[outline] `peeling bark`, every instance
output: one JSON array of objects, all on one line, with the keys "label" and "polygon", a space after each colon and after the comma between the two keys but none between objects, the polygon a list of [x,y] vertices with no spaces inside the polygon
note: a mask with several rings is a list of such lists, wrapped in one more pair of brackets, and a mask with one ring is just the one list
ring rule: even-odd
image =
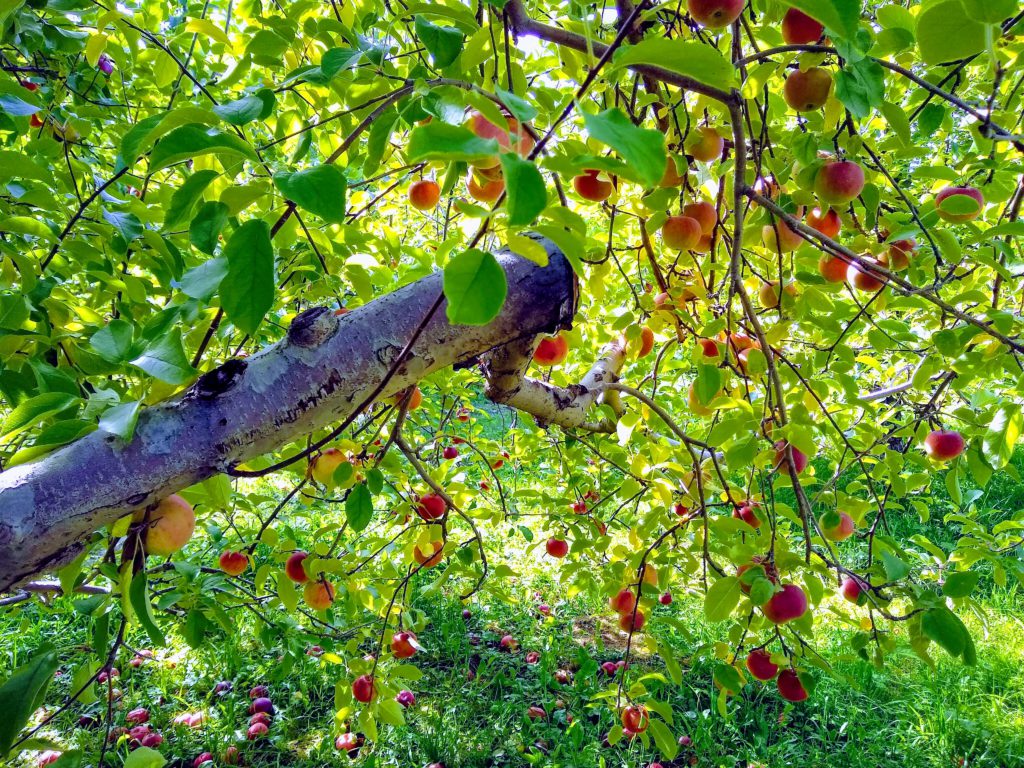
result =
[{"label": "peeling bark", "polygon": [[[0,591],[7,591],[37,574],[70,562],[93,532],[132,511],[345,418],[377,388],[441,292],[441,275],[437,272],[340,317],[319,308],[297,316],[285,339],[246,359],[231,361],[204,375],[186,393],[142,412],[130,442],[99,430],[33,463],[0,473]],[[484,327],[452,326],[447,322],[444,305],[431,319],[380,397],[393,395],[435,371],[470,361],[494,348],[520,340],[531,349],[535,335],[570,325],[578,300],[576,280],[564,255],[550,242],[543,241],[551,262],[544,269],[505,250],[496,256],[508,278],[509,294],[500,316]]]}]

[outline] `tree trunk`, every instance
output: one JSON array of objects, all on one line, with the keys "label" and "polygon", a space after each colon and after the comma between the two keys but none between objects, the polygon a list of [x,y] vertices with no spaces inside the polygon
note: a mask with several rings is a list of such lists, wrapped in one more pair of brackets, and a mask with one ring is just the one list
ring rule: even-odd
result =
[{"label": "tree trunk", "polygon": [[[230,361],[201,377],[186,393],[142,411],[130,442],[99,430],[34,462],[0,473],[0,591],[7,591],[33,576],[71,561],[90,534],[129,512],[346,418],[379,386],[440,295],[443,277],[437,272],[340,317],[325,309],[310,310],[295,318],[285,339],[248,358]],[[571,268],[561,251],[544,240],[551,263],[544,268],[504,250],[496,256],[508,279],[508,296],[500,315],[486,327],[454,326],[447,322],[444,302],[425,325],[407,357],[380,393],[380,398],[393,395],[433,372],[472,360],[495,347],[569,325],[577,305],[577,285]]]}]

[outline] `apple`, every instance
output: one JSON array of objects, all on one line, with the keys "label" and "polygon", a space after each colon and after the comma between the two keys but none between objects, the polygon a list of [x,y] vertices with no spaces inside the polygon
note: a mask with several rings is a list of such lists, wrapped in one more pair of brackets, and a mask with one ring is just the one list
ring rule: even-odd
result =
[{"label": "apple", "polygon": [[401,631],[394,634],[391,641],[391,649],[394,656],[399,659],[406,659],[412,657],[420,647],[416,637],[414,633],[406,631]]},{"label": "apple", "polygon": [[850,515],[844,512],[834,511],[829,511],[820,516],[818,524],[825,539],[832,541],[839,542],[844,541],[852,536],[856,527],[854,521]]},{"label": "apple", "polygon": [[688,390],[687,404],[691,412],[697,415],[703,416],[707,416],[712,414],[715,410],[700,402],[699,398],[695,390],[695,385],[691,384]]},{"label": "apple", "polygon": [[429,210],[435,208],[439,201],[441,191],[438,184],[432,180],[418,180],[409,186],[408,195],[408,201],[415,208],[419,210]]},{"label": "apple", "polygon": [[620,614],[619,625],[624,632],[636,632],[641,630],[645,623],[645,614],[638,609],[628,613]]},{"label": "apple", "polygon": [[[800,450],[790,444],[789,446],[792,457],[793,466],[797,474],[801,474],[806,469],[808,462],[808,457]],[[787,446],[786,441],[779,441],[775,443],[775,459],[774,468],[779,469],[787,460],[785,450]]]},{"label": "apple", "polygon": [[199,768],[206,763],[212,763],[214,759],[212,753],[208,752],[204,752],[199,755],[193,760],[193,768]]},{"label": "apple", "polygon": [[848,203],[857,198],[865,186],[865,178],[863,170],[857,163],[850,161],[828,162],[819,169],[815,178],[814,187],[816,194],[823,202],[835,205]]},{"label": "apple", "polygon": [[254,699],[262,697],[267,697],[269,694],[269,690],[268,686],[264,685],[258,685],[249,690],[249,695],[250,699]]},{"label": "apple", "polygon": [[415,706],[416,702],[415,694],[408,690],[401,690],[396,696],[396,702],[400,704],[404,708]]},{"label": "apple", "polygon": [[879,262],[884,266],[891,271],[902,271],[909,268],[911,258],[916,254],[917,244],[915,238],[897,240],[890,243],[888,249],[879,256]]},{"label": "apple", "polygon": [[712,126],[701,126],[695,130],[694,137],[687,143],[690,154],[697,160],[703,162],[712,162],[721,158],[724,148],[724,140],[718,132]]},{"label": "apple", "polygon": [[808,611],[808,603],[805,593],[799,586],[792,584],[783,585],[781,590],[772,596],[762,609],[767,619],[776,624],[783,624],[801,617]]},{"label": "apple", "polygon": [[576,192],[585,199],[594,202],[603,202],[611,196],[614,187],[613,182],[599,176],[600,171],[593,169],[587,169],[580,175],[573,177],[573,186]]},{"label": "apple", "polygon": [[249,714],[263,713],[267,715],[273,715],[274,711],[274,707],[271,699],[264,697],[259,697],[253,700],[249,708]]},{"label": "apple", "polygon": [[467,181],[467,185],[470,196],[480,202],[491,203],[496,202],[504,191],[505,187],[503,179],[485,179],[481,182],[477,180],[476,174],[470,172]]},{"label": "apple", "polygon": [[649,716],[646,708],[641,705],[629,705],[623,709],[620,717],[623,727],[635,733],[641,733],[646,730],[649,724]]},{"label": "apple", "polygon": [[25,89],[31,92],[38,91],[39,85],[27,79],[19,80],[19,84]]},{"label": "apple", "polygon": [[790,8],[786,13],[783,19],[781,28],[782,36],[786,44],[793,45],[813,44],[820,40],[824,32],[824,26],[819,22],[796,8]]},{"label": "apple", "polygon": [[[466,125],[475,135],[487,139],[495,139],[502,150],[515,152],[521,156],[529,155],[535,145],[535,141],[531,135],[522,128],[517,120],[511,117],[506,117],[507,124],[504,128],[496,125],[478,111],[472,111],[469,116]],[[495,155],[485,160],[478,160],[473,162],[474,166],[480,169],[487,169],[497,167],[500,161]]]},{"label": "apple", "polygon": [[462,618],[465,620],[469,620],[472,616],[472,612],[467,608],[462,610]]},{"label": "apple", "polygon": [[226,680],[216,682],[212,692],[216,695],[223,695],[230,692],[233,688],[233,682]]},{"label": "apple", "polygon": [[606,675],[613,678],[619,669],[619,666],[614,662],[610,661],[606,661],[601,664],[601,669]]},{"label": "apple", "polygon": [[634,592],[627,588],[623,588],[614,596],[610,600],[610,607],[616,612],[620,614],[631,613],[636,606],[636,597]]},{"label": "apple", "polygon": [[761,519],[757,516],[755,508],[759,505],[755,502],[748,502],[738,507],[734,508],[732,515],[733,518],[743,521],[755,529],[759,528],[762,524]]},{"label": "apple", "polygon": [[125,717],[125,722],[132,724],[140,724],[145,723],[150,719],[149,711],[145,708],[141,707],[132,710],[127,713]]},{"label": "apple", "polygon": [[778,673],[779,667],[771,661],[771,654],[763,649],[755,649],[748,654],[745,664],[748,670],[753,677],[761,681],[773,680]]},{"label": "apple", "polygon": [[248,740],[256,740],[266,735],[270,731],[267,725],[263,723],[257,723],[250,726],[247,731],[247,736]]},{"label": "apple", "polygon": [[303,597],[308,606],[315,610],[325,610],[330,607],[333,602],[335,594],[335,590],[332,584],[326,580],[320,580],[316,581],[311,581],[306,584],[303,591]]},{"label": "apple", "polygon": [[290,555],[285,564],[285,572],[287,577],[294,582],[299,583],[306,583],[309,579],[304,569],[303,562],[310,555],[303,551],[298,551]]},{"label": "apple", "polygon": [[219,558],[219,565],[222,571],[231,576],[237,576],[244,572],[248,567],[249,563],[246,553],[235,551],[224,551]]},{"label": "apple", "polygon": [[504,651],[513,652],[517,650],[519,646],[519,642],[511,635],[504,635],[499,642],[499,648]]},{"label": "apple", "polygon": [[795,670],[787,669],[782,671],[777,680],[777,684],[780,695],[786,700],[795,703],[804,701],[808,698],[808,694]]},{"label": "apple", "polygon": [[431,541],[426,544],[427,549],[423,549],[418,543],[414,548],[413,556],[416,562],[425,569],[431,568],[437,565],[443,559],[443,541]]},{"label": "apple", "polygon": [[435,493],[428,493],[420,496],[417,501],[416,512],[421,519],[428,522],[441,519],[444,517],[447,510],[447,504],[443,497]]},{"label": "apple", "polygon": [[532,705],[527,708],[527,716],[531,719],[547,719],[547,712],[540,706]]},{"label": "apple", "polygon": [[[867,271],[867,269],[856,262],[852,262],[848,265],[847,272],[847,279],[852,287],[860,291],[873,293],[881,290],[885,287],[886,283],[884,279]],[[877,265],[878,261],[865,255],[861,260],[867,265]]]},{"label": "apple", "polygon": [[313,478],[320,484],[331,488],[334,484],[333,478],[336,469],[343,463],[347,461],[345,454],[339,449],[335,448],[329,448],[323,452],[312,461],[311,466],[311,473]]},{"label": "apple", "polygon": [[718,216],[715,206],[706,201],[699,201],[684,206],[681,212],[683,216],[693,218],[700,224],[703,236],[710,236],[713,232],[718,220]]},{"label": "apple", "polygon": [[676,503],[673,507],[673,512],[678,516],[685,516],[689,514],[689,508],[684,505],[680,503]]},{"label": "apple", "polygon": [[746,0],[688,0],[687,5],[689,13],[699,24],[712,29],[720,29],[726,27],[735,22],[742,12]]},{"label": "apple", "polygon": [[453,446],[446,446],[442,452],[443,458],[447,460],[452,460],[458,457],[459,453],[458,449]]},{"label": "apple", "polygon": [[859,579],[851,577],[846,577],[842,582],[840,590],[841,595],[849,602],[860,605],[864,602],[865,584]]},{"label": "apple", "polygon": [[[963,223],[977,219],[981,214],[985,204],[984,198],[980,190],[973,187],[961,186],[963,187],[948,187],[940,191],[936,196],[935,201],[939,217],[950,223]],[[975,200],[977,205],[976,209],[965,212],[959,212],[959,206],[954,212],[943,209],[942,202],[950,198],[969,198]],[[959,204],[962,200],[955,200]]]},{"label": "apple", "polygon": [[927,435],[924,441],[924,449],[929,458],[938,462],[945,462],[956,458],[965,450],[966,444],[962,435],[958,431],[934,430]]},{"label": "apple", "polygon": [[[760,302],[764,308],[769,309],[777,308],[780,304],[780,294],[778,281],[765,282],[760,286],[758,295]],[[781,292],[783,296],[787,297],[787,307],[790,303],[789,299],[795,298],[797,293],[796,286],[792,283],[786,283],[783,287]]]},{"label": "apple", "polygon": [[710,338],[700,338],[698,342],[701,348],[701,354],[704,362],[718,359],[722,353],[722,348],[719,342]]},{"label": "apple", "polygon": [[817,207],[808,212],[805,218],[806,225],[827,237],[833,239],[837,237],[841,229],[841,221],[837,212],[830,208],[827,209],[823,212],[821,208]]},{"label": "apple", "polygon": [[240,757],[238,748],[236,746],[232,745],[227,747],[221,757],[223,763],[230,765],[234,765],[240,763]]},{"label": "apple", "polygon": [[114,62],[107,54],[100,54],[97,64],[97,67],[103,74],[108,76],[112,74],[114,70]]},{"label": "apple", "polygon": [[819,260],[818,267],[819,274],[828,282],[833,283],[841,283],[847,281],[848,270],[849,264],[841,258],[837,256],[831,256],[825,255]]},{"label": "apple", "polygon": [[97,677],[97,682],[104,685],[108,680],[112,680],[120,676],[119,670],[116,668],[111,668],[108,670],[104,670],[99,673]]},{"label": "apple", "polygon": [[568,544],[565,540],[552,537],[546,542],[546,550],[549,555],[555,558],[564,558],[568,552]]},{"label": "apple", "polygon": [[792,72],[785,81],[783,92],[784,99],[791,108],[798,112],[805,112],[820,109],[827,101],[832,89],[833,80],[831,74],[826,70],[820,67],[811,67],[805,71],[799,70]]},{"label": "apple", "polygon": [[335,749],[349,753],[349,757],[353,757],[352,753],[359,749],[361,745],[357,735],[350,732],[339,734],[335,741]]},{"label": "apple", "polygon": [[[195,516],[192,506],[179,495],[172,494],[159,502],[149,513],[147,528],[145,532],[145,554],[166,557],[178,551],[190,540],[195,528]],[[145,513],[136,512],[132,519],[139,516]]]},{"label": "apple", "polygon": [[365,674],[356,678],[352,685],[353,698],[362,703],[369,703],[376,697],[377,691],[375,686],[374,679],[371,675]]},{"label": "apple", "polygon": [[531,651],[526,654],[525,658],[525,662],[530,665],[536,665],[540,660],[540,656],[539,652],[535,651]]},{"label": "apple", "polygon": [[659,600],[660,604],[667,606],[672,604],[673,600],[671,593],[666,591],[659,596]]},{"label": "apple", "polygon": [[142,738],[140,742],[141,746],[152,749],[161,745],[164,740],[163,736],[158,733],[154,732],[148,734]]},{"label": "apple", "polygon": [[642,326],[640,336],[640,346],[637,352],[637,358],[643,358],[650,354],[654,347],[655,341],[655,336],[653,330],[647,326]]},{"label": "apple", "polygon": [[[397,406],[401,406],[405,402],[407,411],[412,411],[418,408],[422,402],[422,393],[418,386],[414,386],[401,391],[397,393],[391,398],[393,403]],[[408,395],[408,401],[405,400]]]},{"label": "apple", "polygon": [[568,340],[564,334],[558,334],[552,337],[546,337],[540,341],[534,352],[533,359],[536,364],[543,366],[551,366],[559,364],[565,360],[569,351],[569,347]]},{"label": "apple", "polygon": [[661,231],[662,238],[665,246],[677,250],[689,250],[698,243],[702,235],[702,227],[699,221],[687,216],[669,216],[663,225]]},{"label": "apple", "polygon": [[666,167],[661,180],[658,186],[662,188],[671,188],[680,186],[682,184],[686,170],[684,161],[684,169],[682,174],[680,174],[676,160],[671,154],[667,159]]},{"label": "apple", "polygon": [[272,721],[271,716],[265,712],[256,712],[250,717],[249,724],[251,725],[257,723],[263,723],[269,726]]},{"label": "apple", "polygon": [[795,250],[805,242],[803,236],[791,228],[787,222],[780,219],[762,227],[762,242],[769,251],[786,253]]}]

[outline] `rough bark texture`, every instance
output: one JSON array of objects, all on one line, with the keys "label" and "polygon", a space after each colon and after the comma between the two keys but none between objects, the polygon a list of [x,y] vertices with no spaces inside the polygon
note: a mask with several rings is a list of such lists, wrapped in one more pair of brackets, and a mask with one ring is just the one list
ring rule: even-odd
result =
[{"label": "rough bark texture", "polygon": [[[286,339],[244,360],[233,360],[208,373],[182,395],[144,411],[129,442],[99,430],[43,458],[0,474],[0,591],[8,590],[34,575],[71,561],[90,534],[126,513],[347,417],[381,382],[441,293],[441,275],[437,272],[340,317],[323,310],[311,310],[297,318]],[[443,303],[380,396],[392,395],[434,372],[472,359],[496,347],[569,325],[577,306],[577,286],[564,254],[544,240],[551,261],[545,269],[506,251],[497,256],[508,278],[509,294],[500,316],[484,327],[451,326],[447,321]]]}]

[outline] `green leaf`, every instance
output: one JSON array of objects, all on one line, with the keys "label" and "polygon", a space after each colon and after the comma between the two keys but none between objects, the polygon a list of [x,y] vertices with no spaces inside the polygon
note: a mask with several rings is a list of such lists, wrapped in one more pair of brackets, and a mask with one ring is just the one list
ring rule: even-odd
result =
[{"label": "green leaf", "polygon": [[202,252],[211,255],[215,252],[222,231],[228,223],[229,213],[228,206],[219,201],[207,201],[201,206],[191,222],[189,228],[189,239],[192,245]]},{"label": "green leaf", "polygon": [[537,109],[528,101],[509,91],[496,87],[495,92],[502,103],[514,117],[522,123],[527,123],[534,119],[538,113]]},{"label": "green leaf", "polygon": [[742,594],[739,579],[734,576],[726,576],[715,581],[709,588],[705,597],[704,608],[705,614],[708,620],[714,622],[720,622],[728,619],[738,604]]},{"label": "green leaf", "polygon": [[130,362],[156,379],[179,386],[189,382],[197,373],[186,356],[183,348],[180,328],[174,328],[147,346],[141,355]]},{"label": "green leaf", "polygon": [[671,761],[675,758],[678,753],[679,747],[676,737],[665,723],[658,719],[650,718],[648,729],[659,751],[666,760]]},{"label": "green leaf", "polygon": [[921,624],[923,633],[930,639],[939,644],[953,657],[962,657],[966,665],[973,665],[974,653],[974,644],[969,632],[960,619],[945,606],[939,606],[926,611],[923,616]]},{"label": "green leaf", "polygon": [[882,550],[880,555],[887,578],[891,581],[899,581],[905,578],[910,572],[910,566],[901,559],[887,550]]},{"label": "green leaf", "polygon": [[506,187],[508,219],[509,225],[515,227],[532,224],[547,204],[547,193],[542,175],[534,163],[520,158],[514,153],[502,153],[501,164]]},{"label": "green leaf", "polygon": [[114,319],[106,326],[93,334],[90,340],[90,345],[101,357],[110,362],[115,363],[125,362],[130,358],[132,350],[134,329],[131,323],[121,319]]},{"label": "green leaf", "polygon": [[185,295],[195,299],[206,301],[216,293],[228,270],[228,260],[222,256],[215,258],[209,259],[184,274],[178,286]]},{"label": "green leaf", "polygon": [[653,65],[691,78],[706,85],[727,91],[736,85],[736,69],[726,58],[713,47],[701,43],[661,37],[650,37],[635,45],[624,46],[613,58],[615,66]]},{"label": "green leaf", "polygon": [[858,0],[782,0],[787,5],[800,10],[823,24],[843,37],[848,38],[854,38],[860,20],[862,1]]},{"label": "green leaf", "polygon": [[733,694],[739,693],[743,686],[743,682],[738,671],[733,666],[719,661],[715,666],[713,673],[713,679],[723,691]]},{"label": "green leaf", "polygon": [[618,153],[637,174],[646,186],[653,187],[662,179],[667,161],[664,137],[658,130],[643,129],[633,125],[626,115],[619,109],[610,109],[596,115],[585,113],[584,118],[587,131],[591,137],[615,149]]},{"label": "green leaf", "polygon": [[960,0],[968,16],[973,19],[991,24],[998,24],[1014,16],[1019,10],[1019,0]]},{"label": "green leaf", "polygon": [[24,401],[10,411],[0,428],[0,437],[8,438],[18,434],[42,421],[63,411],[75,403],[79,402],[79,398],[64,392],[48,392],[36,396]]},{"label": "green leaf", "polygon": [[321,58],[319,67],[324,76],[329,80],[341,72],[357,65],[363,56],[363,51],[344,47],[334,47],[325,52]]},{"label": "green leaf", "polygon": [[408,161],[412,163],[433,160],[455,161],[460,160],[470,161],[496,155],[500,149],[496,139],[486,139],[478,137],[467,128],[434,120],[426,125],[418,126],[411,131],[406,152]]},{"label": "green leaf", "polygon": [[152,643],[157,646],[165,645],[165,636],[156,623],[148,593],[147,579],[145,571],[139,571],[132,579],[129,589],[129,596],[131,605],[139,622],[148,635]]},{"label": "green leaf", "polygon": [[128,755],[123,764],[123,768],[160,768],[167,762],[161,753],[151,748],[145,747],[138,747]]},{"label": "green leaf", "polygon": [[858,118],[867,118],[873,109],[882,107],[885,102],[885,89],[884,70],[874,59],[864,59],[853,63],[847,63],[835,76],[836,97]]},{"label": "green leaf", "polygon": [[353,531],[359,532],[365,529],[371,521],[373,516],[373,498],[366,483],[359,483],[352,488],[346,500],[345,508],[347,520]]},{"label": "green leaf", "polygon": [[244,125],[252,121],[265,119],[272,114],[276,103],[276,98],[274,93],[271,89],[265,88],[252,95],[212,107],[212,111],[224,120],[232,125],[239,126]]},{"label": "green leaf", "polygon": [[370,127],[362,169],[364,177],[372,177],[379,169],[395,126],[399,118],[399,112],[395,109],[390,109],[374,121]]},{"label": "green leaf", "polygon": [[250,335],[254,335],[266,314],[273,305],[275,290],[275,275],[274,254],[268,225],[263,220],[255,219],[244,223],[233,233],[223,251],[223,256],[228,260],[228,272],[220,287],[221,304],[230,321],[241,330]]},{"label": "green leaf", "polygon": [[443,278],[443,289],[447,304],[446,314],[450,323],[458,325],[485,325],[498,316],[504,303],[508,288],[505,273],[492,254],[476,249],[469,249],[450,258],[444,269]]},{"label": "green leaf", "polygon": [[49,645],[41,647],[31,659],[16,670],[0,687],[0,710],[4,715],[0,720],[0,758],[7,755],[21,730],[27,723],[31,715],[41,704],[47,688],[58,665],[58,658],[56,653]]},{"label": "green leaf", "polygon": [[698,370],[697,377],[694,383],[695,388],[695,392],[700,403],[706,405],[720,392],[722,384],[722,374],[720,369],[715,365],[698,365]]},{"label": "green leaf", "polygon": [[115,228],[124,239],[126,243],[130,243],[141,235],[143,231],[143,226],[138,217],[133,214],[125,212],[114,212],[103,210],[102,215],[105,220]]},{"label": "green leaf", "polygon": [[284,196],[302,208],[331,223],[340,224],[344,222],[347,181],[341,170],[331,164],[322,164],[312,168],[296,172],[280,172],[273,175],[274,183]]},{"label": "green leaf", "polygon": [[976,588],[981,576],[980,572],[968,571],[950,573],[943,584],[942,591],[945,596],[953,598],[962,598],[966,597]]},{"label": "green leaf", "polygon": [[13,117],[25,117],[39,112],[41,108],[11,94],[0,94],[0,110]]},{"label": "green leaf", "polygon": [[986,49],[986,26],[967,13],[962,0],[948,0],[925,8],[918,18],[916,35],[922,59],[927,64],[934,65],[972,56]]},{"label": "green leaf", "polygon": [[134,400],[119,404],[105,411],[99,420],[99,428],[104,431],[117,436],[126,441],[130,439],[134,431],[137,421],[141,406],[141,400]]},{"label": "green leaf", "polygon": [[191,213],[207,186],[220,175],[218,171],[210,169],[195,171],[173,194],[164,221],[164,230],[171,230],[176,229],[190,219]]},{"label": "green leaf", "polygon": [[415,16],[415,28],[416,36],[431,55],[435,66],[441,68],[449,66],[457,59],[463,48],[464,38],[463,34],[457,29],[435,25],[421,16]]},{"label": "green leaf", "polygon": [[230,156],[240,156],[255,161],[257,157],[254,151],[245,141],[234,135],[212,128],[206,128],[196,125],[185,125],[175,129],[158,141],[150,156],[150,173],[180,162],[211,153]]},{"label": "green leaf", "polygon": [[895,134],[904,148],[911,146],[911,136],[909,119],[906,114],[900,106],[896,104],[885,102],[880,107],[889,127]]},{"label": "green leaf", "polygon": [[985,459],[993,469],[1000,470],[1007,466],[1012,458],[1014,450],[1024,428],[1024,419],[1020,405],[1010,402],[1005,402],[996,407],[988,423],[988,427],[982,442],[982,453]]}]

